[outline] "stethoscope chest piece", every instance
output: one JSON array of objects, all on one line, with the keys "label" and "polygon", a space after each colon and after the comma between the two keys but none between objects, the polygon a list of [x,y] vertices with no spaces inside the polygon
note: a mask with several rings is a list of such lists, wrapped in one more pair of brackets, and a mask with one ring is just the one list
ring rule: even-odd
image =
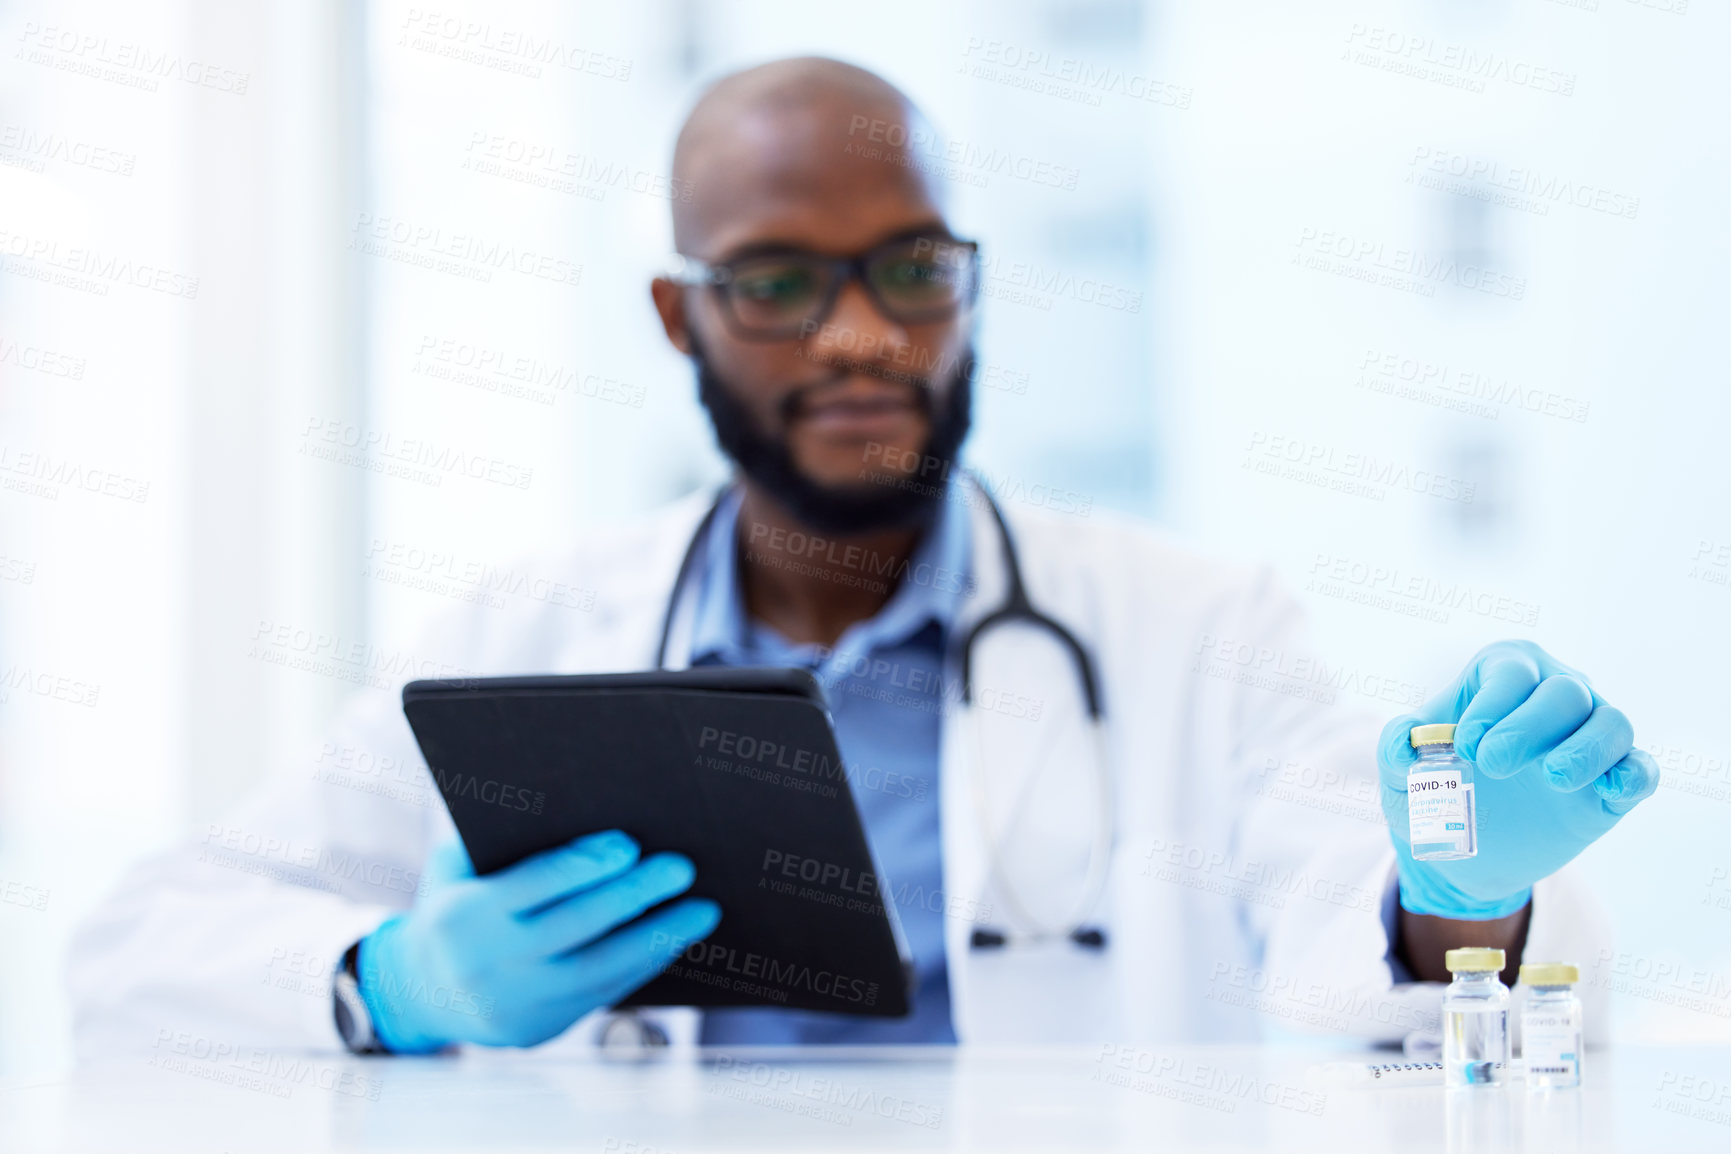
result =
[{"label": "stethoscope chest piece", "polygon": [[[970,948],[977,951],[1000,949],[1024,939],[1013,939],[1005,931],[983,927],[973,930],[970,940]],[[1095,926],[1077,926],[1065,935],[1070,942],[1079,947],[1102,952],[1108,944],[1107,935],[1102,928]],[[1044,940],[1048,935],[1038,935],[1024,940],[1031,941]]]}]

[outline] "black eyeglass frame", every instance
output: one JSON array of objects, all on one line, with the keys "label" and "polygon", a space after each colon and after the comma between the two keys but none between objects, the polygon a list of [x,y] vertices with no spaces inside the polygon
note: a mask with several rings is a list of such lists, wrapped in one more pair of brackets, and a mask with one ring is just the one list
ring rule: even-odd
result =
[{"label": "black eyeglass frame", "polygon": [[[726,259],[712,262],[677,253],[667,279],[688,287],[708,287],[715,296],[724,322],[732,334],[740,339],[767,342],[788,340],[808,335],[831,315],[843,289],[851,281],[859,283],[880,313],[899,324],[928,324],[950,320],[965,302],[959,300],[925,312],[904,315],[888,305],[866,274],[870,262],[887,250],[925,239],[937,246],[965,252],[969,283],[965,303],[970,308],[977,302],[981,284],[978,242],[924,229],[891,237],[853,255],[835,256],[783,244],[748,249]],[[736,265],[778,255],[807,258],[831,273],[829,287],[814,312],[786,329],[753,328],[738,317],[727,287],[734,279]]]}]

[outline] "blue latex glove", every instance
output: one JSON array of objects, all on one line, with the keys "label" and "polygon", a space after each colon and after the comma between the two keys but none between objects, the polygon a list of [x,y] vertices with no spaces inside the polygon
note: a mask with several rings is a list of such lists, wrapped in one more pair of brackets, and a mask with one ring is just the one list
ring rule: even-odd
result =
[{"label": "blue latex glove", "polygon": [[[1569,862],[1657,788],[1660,771],[1649,754],[1633,748],[1633,730],[1626,716],[1594,693],[1584,675],[1557,661],[1530,641],[1502,641],[1483,648],[1454,683],[1417,712],[1390,721],[1381,734],[1379,753],[1382,804],[1397,852],[1400,904],[1413,913],[1465,920],[1489,920],[1514,914],[1530,900],[1532,885]],[[1474,765],[1478,848],[1475,858],[1418,863],[1410,854],[1406,780],[1416,756],[1408,737],[1416,724],[1456,723],[1455,751]]]},{"label": "blue latex glove", "polygon": [[658,854],[641,861],[638,845],[623,832],[610,831],[581,838],[479,879],[459,843],[435,850],[427,867],[427,892],[408,913],[389,919],[362,941],[356,960],[359,983],[380,1041],[391,1051],[423,1054],[460,1041],[499,1046],[531,1046],[556,1036],[589,1011],[615,1003],[665,969],[690,942],[710,934],[721,917],[715,902],[689,898],[634,922],[645,911],[689,888],[695,874],[691,861],[678,854]]}]

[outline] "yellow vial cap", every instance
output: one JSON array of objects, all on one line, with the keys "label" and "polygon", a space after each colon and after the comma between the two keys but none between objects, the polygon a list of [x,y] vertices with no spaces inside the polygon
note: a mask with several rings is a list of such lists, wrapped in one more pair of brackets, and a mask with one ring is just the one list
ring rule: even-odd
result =
[{"label": "yellow vial cap", "polygon": [[1435,744],[1453,744],[1456,726],[1451,724],[1427,724],[1414,727],[1411,731],[1409,741],[1414,748],[1424,745]]},{"label": "yellow vial cap", "polygon": [[1579,982],[1579,971],[1577,966],[1571,964],[1553,963],[1523,963],[1520,968],[1520,982],[1530,986],[1556,986],[1573,985]]},{"label": "yellow vial cap", "polygon": [[1505,966],[1505,953],[1502,949],[1479,948],[1459,948],[1447,951],[1445,955],[1445,966],[1451,972],[1500,972]]}]

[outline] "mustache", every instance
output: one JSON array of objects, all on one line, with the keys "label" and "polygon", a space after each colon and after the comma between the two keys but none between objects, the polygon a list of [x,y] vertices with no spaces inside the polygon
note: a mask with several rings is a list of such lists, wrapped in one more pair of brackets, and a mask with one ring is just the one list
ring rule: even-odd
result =
[{"label": "mustache", "polygon": [[831,388],[849,375],[861,375],[905,387],[908,398],[924,417],[931,418],[934,413],[933,387],[929,378],[923,375],[885,368],[881,365],[843,360],[830,360],[829,364],[836,370],[828,379],[795,388],[783,397],[777,405],[777,414],[784,427],[800,416],[815,396]]}]

